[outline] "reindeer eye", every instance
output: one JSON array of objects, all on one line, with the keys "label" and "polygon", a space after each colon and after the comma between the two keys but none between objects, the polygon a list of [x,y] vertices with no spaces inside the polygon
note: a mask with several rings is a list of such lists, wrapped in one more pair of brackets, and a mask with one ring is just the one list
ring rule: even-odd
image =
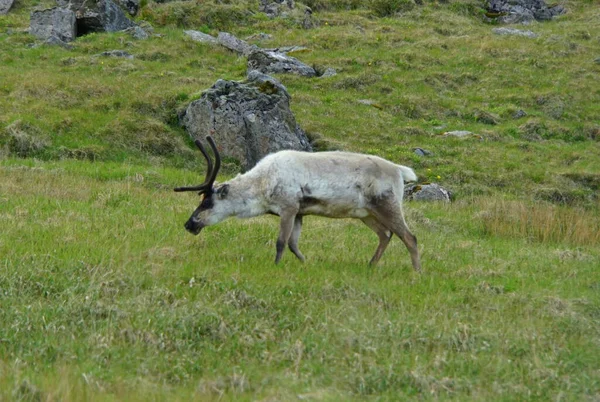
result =
[{"label": "reindeer eye", "polygon": [[217,194],[219,195],[219,198],[224,198],[228,195],[229,189],[229,185],[226,184],[222,186],[217,190]]}]

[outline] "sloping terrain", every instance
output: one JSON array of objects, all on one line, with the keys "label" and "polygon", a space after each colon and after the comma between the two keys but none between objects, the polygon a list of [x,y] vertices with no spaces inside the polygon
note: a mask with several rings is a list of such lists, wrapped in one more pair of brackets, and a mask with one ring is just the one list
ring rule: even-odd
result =
[{"label": "sloping terrain", "polygon": [[[136,21],[146,20],[155,30],[149,39],[139,41],[126,33],[95,33],[79,37],[67,47],[41,45],[26,32],[31,8],[53,6],[53,1],[17,1],[0,23],[0,400],[75,400],[220,399],[244,400],[485,399],[593,400],[600,397],[600,193],[600,10],[592,0],[564,1],[567,14],[546,22],[510,27],[534,32],[538,37],[497,35],[480,1],[423,2],[399,1],[313,1],[310,25],[300,3],[288,17],[269,18],[258,10],[258,2],[143,2]],[[338,73],[331,77],[277,76],[289,91],[296,119],[318,149],[341,149],[376,154],[414,168],[421,182],[437,182],[454,193],[453,204],[406,203],[407,221],[419,239],[425,273],[413,274],[405,247],[395,238],[376,269],[365,266],[377,245],[376,237],[359,222],[308,218],[299,244],[308,261],[300,265],[289,252],[278,267],[272,264],[278,222],[272,217],[224,223],[192,238],[182,227],[199,200],[194,194],[173,194],[172,187],[201,181],[204,164],[179,122],[180,112],[218,79],[244,80],[247,59],[220,46],[196,43],[182,32],[189,28],[215,35],[224,30],[261,47],[303,46],[308,50],[291,54],[321,72],[330,67]],[[133,59],[103,56],[113,50],[127,51]],[[225,175],[238,173],[236,161],[226,160]],[[461,130],[473,133],[461,139],[444,133]],[[413,152],[418,147],[432,152],[424,157]]]}]

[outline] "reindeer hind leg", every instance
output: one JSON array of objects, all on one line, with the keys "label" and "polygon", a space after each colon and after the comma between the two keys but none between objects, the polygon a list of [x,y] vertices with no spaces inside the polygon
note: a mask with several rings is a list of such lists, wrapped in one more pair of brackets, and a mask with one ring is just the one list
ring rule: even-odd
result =
[{"label": "reindeer hind leg", "polygon": [[411,262],[415,271],[420,272],[421,268],[420,257],[418,249],[416,237],[412,234],[408,228],[403,215],[401,207],[395,199],[389,199],[374,208],[374,214],[378,221],[381,222],[390,230],[403,241],[409,252],[411,257]]},{"label": "reindeer hind leg", "polygon": [[379,239],[379,244],[377,249],[375,253],[369,263],[371,265],[377,264],[383,253],[387,247],[390,241],[392,236],[392,232],[390,231],[374,217],[369,216],[360,220],[364,223],[370,228],[378,235]]},{"label": "reindeer hind leg", "polygon": [[288,243],[289,248],[300,261],[304,262],[305,258],[298,248],[298,243],[302,227],[302,215],[296,215],[292,232],[289,241],[289,245]]}]

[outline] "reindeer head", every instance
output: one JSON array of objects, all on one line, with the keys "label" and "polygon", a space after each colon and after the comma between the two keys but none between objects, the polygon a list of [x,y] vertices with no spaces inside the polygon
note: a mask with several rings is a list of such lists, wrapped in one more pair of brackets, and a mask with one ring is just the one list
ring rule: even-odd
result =
[{"label": "reindeer head", "polygon": [[230,215],[226,202],[222,202],[227,198],[229,188],[228,184],[213,186],[220,167],[221,159],[215,143],[211,136],[206,137],[215,157],[214,165],[207,151],[200,140],[196,139],[195,143],[207,161],[207,173],[204,182],[200,185],[189,187],[179,187],[174,189],[175,192],[196,191],[202,197],[199,205],[185,224],[186,230],[195,235],[199,234],[202,228],[218,223]]}]

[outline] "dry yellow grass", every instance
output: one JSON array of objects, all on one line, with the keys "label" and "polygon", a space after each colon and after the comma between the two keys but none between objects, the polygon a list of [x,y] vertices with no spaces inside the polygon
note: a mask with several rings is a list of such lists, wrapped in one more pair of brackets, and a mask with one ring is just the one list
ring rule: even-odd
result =
[{"label": "dry yellow grass", "polygon": [[483,204],[481,210],[486,211],[481,214],[485,232],[494,235],[523,238],[544,243],[565,243],[582,246],[600,244],[600,220],[597,213],[583,208],[570,208],[540,203],[534,204],[522,201],[482,201]]}]

